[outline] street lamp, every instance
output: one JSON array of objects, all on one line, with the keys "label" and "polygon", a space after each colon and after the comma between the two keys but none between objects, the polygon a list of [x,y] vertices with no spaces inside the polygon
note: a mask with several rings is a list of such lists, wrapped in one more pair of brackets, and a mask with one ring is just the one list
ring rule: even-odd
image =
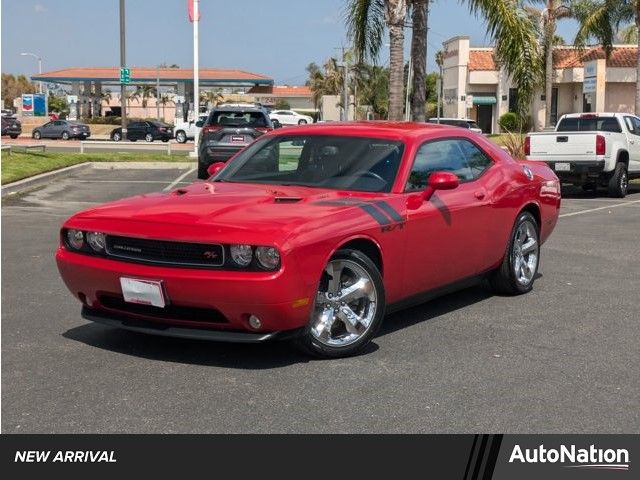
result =
[{"label": "street lamp", "polygon": [[[38,73],[42,75],[42,58],[34,53],[28,52],[23,52],[19,54],[22,56],[30,56],[38,60]],[[43,93],[42,90],[42,82],[40,81],[38,82],[39,86],[39,93]]]}]

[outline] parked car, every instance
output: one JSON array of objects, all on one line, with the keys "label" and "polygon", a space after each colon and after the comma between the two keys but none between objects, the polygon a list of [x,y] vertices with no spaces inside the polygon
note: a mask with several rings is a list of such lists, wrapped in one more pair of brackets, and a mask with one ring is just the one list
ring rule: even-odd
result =
[{"label": "parked car", "polygon": [[275,110],[270,112],[269,116],[272,121],[276,121],[282,125],[300,125],[309,124],[313,123],[313,118],[309,116],[303,115],[300,114],[291,110]]},{"label": "parked car", "polygon": [[187,122],[181,121],[176,121],[174,128],[175,138],[178,143],[185,143],[189,140],[193,140],[198,137],[200,130],[208,117],[208,113],[200,115],[197,121],[191,121]]},{"label": "parked car", "polygon": [[277,130],[262,136],[227,163],[212,164],[210,180],[155,195],[144,194],[76,213],[63,224],[56,256],[59,271],[69,291],[81,301],[83,318],[104,324],[153,334],[224,341],[257,342],[289,337],[311,354],[328,357],[349,356],[362,350],[377,332],[387,311],[424,301],[425,297],[486,278],[497,292],[516,295],[530,291],[536,279],[541,245],[548,239],[557,222],[560,205],[560,185],[553,171],[542,162],[515,161],[498,146],[479,136],[457,128],[438,128],[426,124],[355,123],[349,124],[325,124]]},{"label": "parked car", "polygon": [[1,136],[9,136],[13,139],[17,138],[22,132],[21,122],[15,118],[10,116],[1,116]]},{"label": "parked car", "polygon": [[266,112],[262,107],[252,105],[242,106],[222,106],[217,107],[211,111],[201,130],[199,140],[198,179],[208,178],[207,169],[212,163],[226,161],[263,134],[273,129],[273,125]]},{"label": "parked car", "polygon": [[[127,140],[134,142],[138,140],[144,140],[148,142],[152,142],[155,140],[159,140],[166,142],[173,138],[173,127],[165,123],[157,121],[131,121],[127,126]],[[110,135],[111,140],[118,142],[122,140],[122,127],[113,129]]]},{"label": "parked car", "polygon": [[481,134],[483,133],[475,121],[471,119],[442,118],[439,119],[435,117],[433,118],[429,118],[428,123],[439,123],[445,125],[454,126],[471,130],[473,132]]},{"label": "parked car", "polygon": [[54,121],[50,121],[41,126],[37,127],[32,130],[32,137],[37,140],[43,138],[51,138],[67,140],[74,138],[85,139],[91,136],[90,129],[88,125],[78,122],[63,120],[56,120]]},{"label": "parked car", "polygon": [[562,182],[580,186],[586,190],[594,190],[598,187],[606,187],[611,197],[626,197],[629,179],[640,178],[640,118],[631,114],[617,113],[577,113],[562,115],[554,132],[530,133],[525,140],[525,154],[527,159],[547,163],[556,173]]}]

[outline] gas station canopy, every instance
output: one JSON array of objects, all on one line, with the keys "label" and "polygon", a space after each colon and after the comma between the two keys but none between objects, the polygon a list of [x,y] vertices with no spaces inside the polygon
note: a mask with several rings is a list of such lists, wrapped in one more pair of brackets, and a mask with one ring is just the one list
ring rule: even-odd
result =
[{"label": "gas station canopy", "polygon": [[[71,84],[78,82],[99,82],[104,85],[120,85],[120,67],[77,67],[46,72],[31,76],[32,80],[50,83]],[[234,69],[222,69],[200,68],[199,73],[200,86],[223,87],[251,87],[259,85],[273,85],[273,79],[263,75]],[[174,85],[180,83],[193,83],[193,70],[180,68],[130,67],[131,77],[131,84],[154,84],[159,80],[162,85]]]}]

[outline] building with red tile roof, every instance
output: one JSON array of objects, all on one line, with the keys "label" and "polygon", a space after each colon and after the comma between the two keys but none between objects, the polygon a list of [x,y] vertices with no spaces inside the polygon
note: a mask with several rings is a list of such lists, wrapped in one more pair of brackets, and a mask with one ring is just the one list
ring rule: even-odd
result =
[{"label": "building with red tile roof", "polygon": [[[608,58],[601,46],[579,49],[573,46],[556,46],[553,54],[554,80],[551,117],[554,123],[562,114],[589,111],[633,112],[635,104],[636,74],[638,47],[633,45],[616,45]],[[494,54],[494,49],[485,47],[479,48],[470,46],[469,37],[461,36],[444,41],[443,87],[444,99],[444,116],[458,118],[469,117],[476,120],[481,128],[488,133],[499,132],[498,120],[501,115],[516,108],[517,94],[505,70],[499,67]],[[542,85],[535,97],[531,109],[534,128],[539,129],[544,128],[545,110],[544,94]]]}]

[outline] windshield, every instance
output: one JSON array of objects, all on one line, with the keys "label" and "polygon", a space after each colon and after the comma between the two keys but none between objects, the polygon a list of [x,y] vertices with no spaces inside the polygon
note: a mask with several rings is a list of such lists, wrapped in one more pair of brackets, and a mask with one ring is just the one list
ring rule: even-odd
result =
[{"label": "windshield", "polygon": [[291,135],[261,138],[239,154],[228,168],[217,177],[215,181],[284,185],[297,185],[333,189],[374,192],[386,192],[390,191],[398,169],[404,148],[403,142],[382,139],[339,136]]},{"label": "windshield", "polygon": [[556,130],[558,132],[599,131],[621,133],[622,130],[616,118],[614,117],[603,117],[589,116],[587,117],[568,117],[561,120]]},{"label": "windshield", "polygon": [[257,111],[213,111],[209,124],[234,127],[268,127],[264,113]]}]

